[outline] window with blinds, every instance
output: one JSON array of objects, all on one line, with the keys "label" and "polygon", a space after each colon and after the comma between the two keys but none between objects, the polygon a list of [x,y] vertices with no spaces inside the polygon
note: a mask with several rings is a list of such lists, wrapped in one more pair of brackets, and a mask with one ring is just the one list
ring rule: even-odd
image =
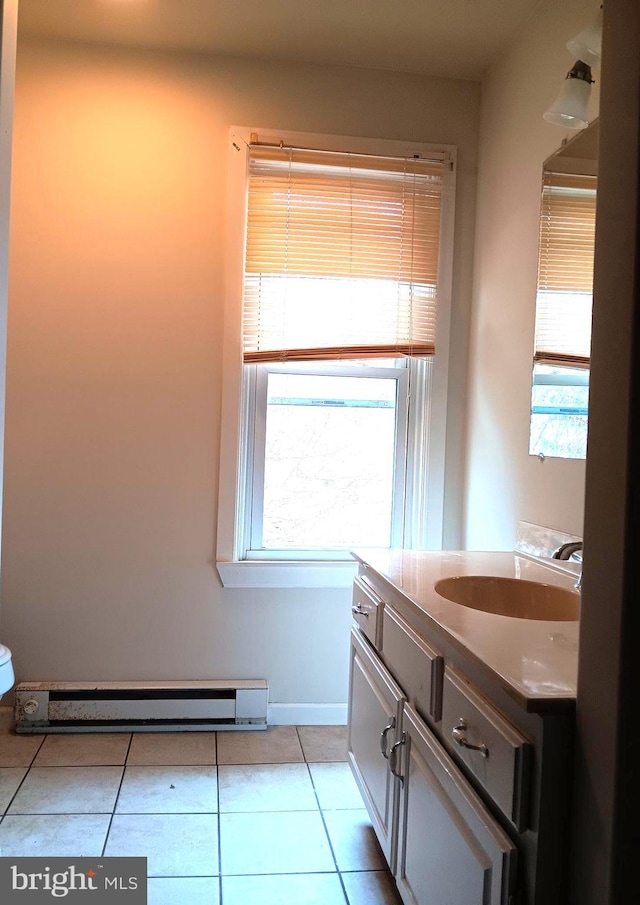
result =
[{"label": "window with blinds", "polygon": [[590,355],[593,272],[595,231],[597,177],[546,172],[543,183],[539,254],[534,361],[550,365],[588,368]]},{"label": "window with blinds", "polygon": [[257,145],[250,147],[244,287],[243,341],[245,362],[303,361],[435,354],[440,225],[445,154],[435,159],[380,157]]}]

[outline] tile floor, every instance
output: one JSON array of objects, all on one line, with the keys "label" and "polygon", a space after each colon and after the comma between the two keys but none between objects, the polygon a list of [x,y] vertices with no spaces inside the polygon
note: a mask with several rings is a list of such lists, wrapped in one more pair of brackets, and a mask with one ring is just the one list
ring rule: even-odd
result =
[{"label": "tile floor", "polygon": [[137,733],[16,736],[11,729],[11,711],[0,714],[0,846],[1,855],[97,856],[124,855],[148,857],[148,905],[398,905],[400,900],[377,843],[360,796],[346,761],[345,727],[269,727],[266,731],[203,733]]}]

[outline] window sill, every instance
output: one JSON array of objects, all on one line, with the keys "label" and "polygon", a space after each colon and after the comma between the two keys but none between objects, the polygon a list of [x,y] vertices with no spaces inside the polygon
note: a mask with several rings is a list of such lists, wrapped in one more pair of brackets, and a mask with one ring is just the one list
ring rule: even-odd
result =
[{"label": "window sill", "polygon": [[220,562],[215,563],[224,588],[350,588],[357,572],[357,563],[353,561],[284,561],[246,560],[248,561]]}]

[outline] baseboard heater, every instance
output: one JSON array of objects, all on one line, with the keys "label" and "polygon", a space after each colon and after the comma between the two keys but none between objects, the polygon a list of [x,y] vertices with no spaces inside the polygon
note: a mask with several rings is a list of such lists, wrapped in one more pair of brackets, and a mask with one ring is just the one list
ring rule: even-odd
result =
[{"label": "baseboard heater", "polygon": [[15,686],[15,729],[18,734],[35,734],[73,732],[251,730],[267,728],[268,683],[261,680],[150,682],[104,682],[98,683],[76,682],[23,682]]}]

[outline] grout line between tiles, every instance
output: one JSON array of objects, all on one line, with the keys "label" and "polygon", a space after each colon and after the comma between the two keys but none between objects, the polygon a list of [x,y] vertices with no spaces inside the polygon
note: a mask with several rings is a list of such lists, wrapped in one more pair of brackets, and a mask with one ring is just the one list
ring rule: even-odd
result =
[{"label": "grout line between tiles", "polygon": [[223,879],[230,877],[252,878],[263,877],[269,878],[276,877],[305,876],[330,876],[346,874],[386,874],[389,872],[384,869],[359,869],[361,870],[343,871],[310,871],[312,870],[284,873],[257,873],[247,874],[243,873],[215,874],[181,874],[167,875],[149,874],[147,879],[158,879],[162,880],[167,879],[183,880],[200,879],[218,879],[221,885]]},{"label": "grout line between tiles", "polygon": [[312,786],[317,803],[320,816],[326,836],[328,841],[336,872],[338,876],[346,905],[349,905],[349,899],[347,893],[338,865],[336,856],[331,838],[326,823],[323,810],[321,809],[319,798],[308,761],[306,764]]},{"label": "grout line between tiles", "polygon": [[39,744],[32,757],[30,763],[26,766],[26,770],[24,775],[14,794],[8,804],[0,820],[0,824],[4,821],[4,817],[8,816],[8,812],[22,786],[25,782],[31,771],[34,762],[47,736],[45,733],[41,739]]},{"label": "grout line between tiles", "polygon": [[218,836],[217,843],[218,865],[218,893],[219,905],[223,905],[222,867],[221,827],[220,800],[220,770],[218,745],[219,733],[215,732],[215,737],[216,781],[217,795],[217,820]]},{"label": "grout line between tiles", "polygon": [[267,877],[265,878],[282,877],[318,876],[334,876],[339,875],[339,871],[333,871],[329,870],[323,871],[308,871],[298,871],[271,873],[255,873],[251,874],[239,873],[229,873],[221,875],[221,879],[225,879],[235,877],[246,878]]},{"label": "grout line between tiles", "polygon": [[116,796],[114,800],[113,806],[101,854],[101,857],[105,857],[105,852],[115,813],[126,770],[126,765],[133,740],[133,734],[131,732],[127,749],[122,767],[122,773]]},{"label": "grout line between tiles", "polygon": [[218,813],[214,811],[153,811],[131,812],[119,812],[116,814],[115,810],[101,811],[70,811],[48,812],[24,812],[16,813],[6,816],[36,816],[40,817],[59,816],[101,816],[105,815],[114,816],[123,816],[125,817],[134,816],[146,817],[153,816],[185,817],[200,816],[214,816]]},{"label": "grout line between tiles", "polygon": [[[389,870],[377,868],[379,869],[365,869],[340,871],[328,870],[310,870],[289,872],[269,873],[259,872],[247,874],[245,873],[232,873],[220,875],[224,877],[264,877],[287,876],[327,875],[332,876],[336,874],[346,874],[379,873],[386,874]],[[187,878],[192,879],[201,876],[216,876],[214,875],[179,875],[179,877],[164,875],[154,875],[154,879],[169,878]]]},{"label": "grout line between tiles", "polygon": [[8,812],[20,790],[30,772],[30,767],[25,768],[25,773],[20,782],[13,795],[5,808],[4,812],[0,818],[0,825],[4,819],[4,817],[8,815]]}]

